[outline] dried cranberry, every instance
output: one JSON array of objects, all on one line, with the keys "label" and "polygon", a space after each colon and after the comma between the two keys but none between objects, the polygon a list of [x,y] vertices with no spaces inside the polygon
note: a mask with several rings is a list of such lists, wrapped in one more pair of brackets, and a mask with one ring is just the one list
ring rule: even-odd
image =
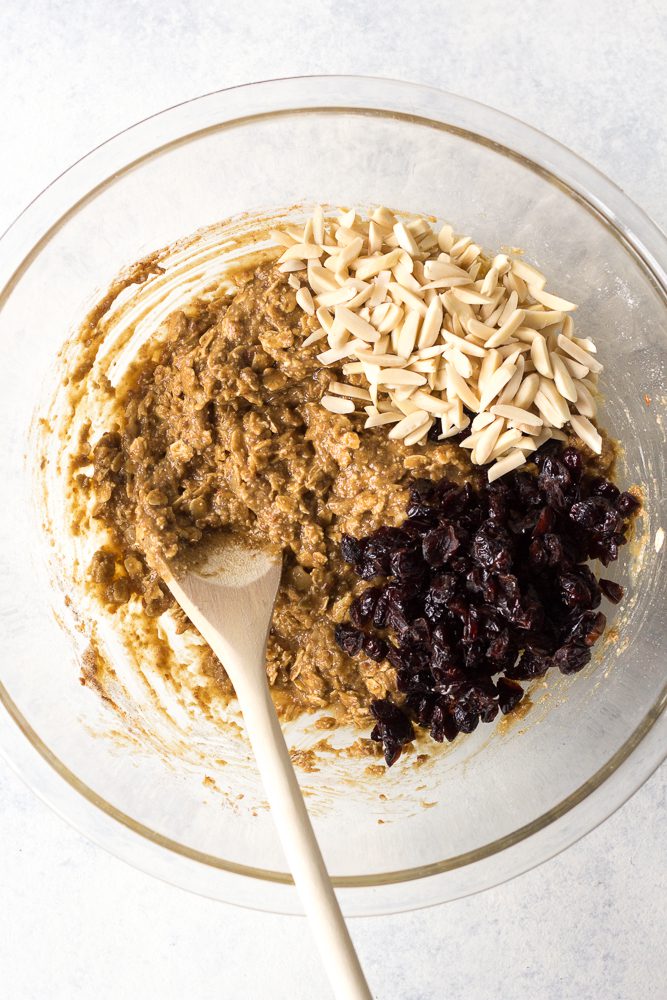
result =
[{"label": "dried cranberry", "polygon": [[616,501],[616,508],[621,515],[626,519],[640,509],[641,503],[634,495],[628,492],[622,492]]},{"label": "dried cranberry", "polygon": [[[386,658],[395,670],[397,688],[406,699],[402,708],[386,699],[376,703],[373,739],[382,742],[386,761],[392,765],[413,733],[410,717],[429,730],[434,741],[451,740],[517,705],[524,693],[517,681],[542,677],[552,665],[567,674],[576,672],[591,660],[591,648],[603,633],[607,619],[597,610],[603,593],[613,601],[622,598],[622,587],[607,579],[597,581],[586,561],[593,557],[608,565],[626,541],[624,520],[640,506],[632,494],[621,494],[610,480],[587,477],[579,451],[550,442],[534,456],[539,475],[518,471],[476,491],[470,483],[461,488],[449,480],[412,482],[406,520],[400,527],[384,526],[365,538],[342,537],[341,551],[361,578],[394,577],[360,594],[350,606],[350,622],[336,627],[336,642],[352,656],[361,650],[377,661]],[[388,629],[388,639],[367,630]]]},{"label": "dried cranberry", "polygon": [[401,581],[406,580],[415,579],[423,576],[424,570],[424,564],[420,552],[410,547],[405,547],[394,552],[391,556],[390,564],[391,574]]},{"label": "dried cranberry", "polygon": [[600,496],[605,498],[612,502],[616,501],[620,495],[618,487],[610,481],[602,477],[596,477],[590,481],[589,489],[591,496]]},{"label": "dried cranberry", "polygon": [[579,616],[569,630],[567,637],[569,641],[581,643],[589,647],[593,646],[602,635],[606,626],[606,616],[601,612],[587,611]]},{"label": "dried cranberry", "polygon": [[431,727],[430,732],[431,737],[436,741],[442,743],[445,739],[451,743],[458,735],[459,729],[450,712],[447,703],[442,699],[437,702],[432,710],[430,723]]},{"label": "dried cranberry", "polygon": [[425,535],[422,543],[423,557],[430,566],[442,567],[458,549],[460,545],[460,541],[453,526],[447,523],[430,531]]},{"label": "dried cranberry", "polygon": [[599,591],[593,578],[592,585],[583,572],[579,571],[561,574],[558,580],[561,601],[567,609],[580,608],[590,609],[596,605],[596,598],[599,605]]},{"label": "dried cranberry", "polygon": [[583,473],[583,463],[581,455],[575,447],[567,447],[561,454],[561,460],[567,467],[575,480],[579,480]]},{"label": "dried cranberry", "polygon": [[375,628],[381,629],[386,627],[389,601],[387,594],[388,587],[380,590],[373,613],[372,622]]},{"label": "dried cranberry", "polygon": [[354,625],[360,628],[364,627],[372,618],[377,606],[378,601],[382,594],[382,590],[377,587],[371,587],[366,590],[354,600],[350,606],[349,611],[350,618]]},{"label": "dried cranberry", "polygon": [[506,671],[508,677],[519,680],[528,680],[544,676],[548,670],[552,665],[552,659],[542,651],[527,647],[519,661]]},{"label": "dried cranberry", "polygon": [[474,537],[472,547],[473,558],[482,566],[499,573],[506,573],[512,566],[512,544],[508,533],[493,519],[489,519],[482,524]]},{"label": "dried cranberry", "polygon": [[553,509],[548,506],[544,506],[541,511],[533,531],[535,537],[543,536],[544,535],[551,530],[555,522],[555,515]]},{"label": "dried cranberry", "polygon": [[603,497],[592,497],[587,500],[578,502],[572,505],[569,516],[577,525],[585,530],[604,536],[611,535],[620,529],[622,522],[618,511]]},{"label": "dried cranberry", "polygon": [[387,645],[386,641],[379,637],[372,635],[366,635],[363,640],[363,649],[367,656],[374,661],[379,662],[386,658],[387,651]]},{"label": "dried cranberry", "polygon": [[357,565],[362,558],[363,550],[361,543],[355,538],[347,534],[343,534],[340,546],[342,558],[347,562],[353,565]]},{"label": "dried cranberry", "polygon": [[624,590],[622,586],[615,582],[608,579],[601,578],[599,581],[599,585],[602,592],[609,600],[615,604],[619,603],[623,596]]},{"label": "dried cranberry", "polygon": [[354,656],[361,650],[364,636],[362,632],[356,627],[344,623],[340,623],[335,626],[334,634],[335,640],[338,645],[347,655]]},{"label": "dried cranberry", "polygon": [[520,702],[523,697],[524,692],[520,684],[505,678],[500,678],[497,682],[498,700],[499,708],[503,714],[507,714]]},{"label": "dried cranberry", "polygon": [[395,705],[387,699],[372,701],[371,712],[377,722],[371,733],[371,739],[377,742],[382,742],[387,766],[392,766],[400,756],[403,746],[414,739],[414,729],[408,717]]},{"label": "dried cranberry", "polygon": [[580,671],[591,659],[591,653],[590,648],[574,643],[567,643],[558,649],[554,655],[554,663],[563,674],[571,674]]}]

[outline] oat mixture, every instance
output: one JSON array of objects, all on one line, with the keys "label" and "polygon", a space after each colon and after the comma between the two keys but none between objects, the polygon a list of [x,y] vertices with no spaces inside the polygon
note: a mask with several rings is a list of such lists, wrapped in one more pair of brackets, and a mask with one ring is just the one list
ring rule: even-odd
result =
[{"label": "oat mixture", "polygon": [[343,534],[360,534],[403,520],[409,483],[415,476],[464,478],[473,475],[467,454],[451,442],[432,442],[418,454],[400,441],[389,439],[382,428],[363,430],[346,415],[332,414],[318,404],[337,374],[320,366],[316,346],[300,349],[312,321],[300,308],[286,276],[269,264],[251,275],[233,300],[204,306],[188,318],[180,311],[168,319],[165,342],[135,368],[118,401],[118,427],[103,435],[93,448],[93,486],[98,499],[97,514],[111,530],[115,544],[97,552],[90,570],[104,600],[119,604],[140,593],[148,616],[157,616],[174,602],[150,564],[151,546],[160,545],[168,557],[199,540],[210,529],[228,529],[261,546],[268,540],[284,550],[284,571],[268,645],[267,672],[272,686],[288,697],[279,699],[288,712],[337,705],[345,717],[365,721],[371,700],[395,689],[394,669],[362,655],[352,662],[334,643],[333,632],[361,587],[338,551]]}]

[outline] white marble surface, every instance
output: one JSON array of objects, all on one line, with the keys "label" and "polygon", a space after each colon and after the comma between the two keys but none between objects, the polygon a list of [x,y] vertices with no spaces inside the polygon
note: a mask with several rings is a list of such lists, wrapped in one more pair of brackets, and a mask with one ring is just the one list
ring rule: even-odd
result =
[{"label": "white marble surface", "polygon": [[[476,5],[418,0],[372,4],[311,0],[303,4],[255,0],[254,4],[81,0],[5,0],[0,8],[0,230],[55,175],[86,151],[126,125],[164,107],[212,89],[272,76],[329,71],[396,76],[441,86],[496,105],[559,138],[607,172],[665,228],[667,220],[664,174],[667,150],[667,73],[667,9],[661,0],[526,0],[521,4],[493,1]],[[87,842],[33,797],[8,768],[0,765],[0,996],[9,1000],[117,1000],[170,1000],[239,997],[302,1000],[329,996],[303,921],[241,911],[189,895],[134,871]],[[664,768],[616,816],[560,857],[513,882],[479,896],[423,912],[354,922],[352,929],[376,996],[385,1000],[632,1000],[664,997],[667,986],[664,907],[666,802]]]}]

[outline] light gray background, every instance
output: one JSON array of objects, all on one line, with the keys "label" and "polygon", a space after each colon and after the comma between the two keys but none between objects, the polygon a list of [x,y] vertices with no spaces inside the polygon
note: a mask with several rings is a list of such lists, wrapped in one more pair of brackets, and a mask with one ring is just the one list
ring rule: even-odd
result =
[{"label": "light gray background", "polygon": [[[198,3],[115,0],[3,0],[0,9],[0,231],[57,174],[92,147],[139,118],[206,91],[267,77],[323,72],[350,72],[393,76],[448,88],[510,112],[556,137],[600,167],[665,227],[667,220],[665,173],[667,146],[667,7],[659,0],[522,0],[470,4],[432,0],[374,3],[315,0]],[[192,896],[136,872],[87,842],[37,801],[8,768],[0,765],[0,995],[7,1000],[166,1000],[227,998],[314,1000],[330,996],[302,919],[253,914]],[[565,854],[509,884],[470,899],[413,914],[354,921],[352,930],[376,997],[386,1000],[647,1000],[667,995],[665,937],[665,772],[664,768],[616,815]]]}]

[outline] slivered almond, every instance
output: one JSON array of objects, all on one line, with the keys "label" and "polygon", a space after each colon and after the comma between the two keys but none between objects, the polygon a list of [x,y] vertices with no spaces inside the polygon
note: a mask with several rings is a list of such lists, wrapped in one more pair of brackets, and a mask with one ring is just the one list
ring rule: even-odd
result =
[{"label": "slivered almond", "polygon": [[530,293],[535,300],[545,306],[549,309],[562,312],[569,312],[577,309],[577,305],[564,299],[547,292],[536,286],[529,286]]},{"label": "slivered almond", "polygon": [[388,411],[383,413],[377,413],[368,417],[364,425],[365,428],[370,428],[382,426],[397,422],[403,418],[403,414],[399,412]]},{"label": "slivered almond", "polygon": [[410,397],[404,398],[399,398],[394,394],[393,404],[406,416],[408,416],[420,410],[420,408],[412,401]]},{"label": "slivered almond", "polygon": [[579,362],[568,356],[560,356],[570,374],[574,379],[579,380],[586,378],[589,372],[588,368]]},{"label": "slivered almond", "polygon": [[308,315],[313,316],[315,313],[315,308],[310,290],[305,286],[299,288],[296,294],[296,302],[304,311]]},{"label": "slivered almond", "polygon": [[419,427],[411,434],[407,435],[403,440],[405,446],[409,447],[415,444],[422,444],[426,442],[428,433],[434,422],[433,418],[429,417],[424,424]]},{"label": "slivered almond", "polygon": [[375,315],[371,317],[374,324],[380,333],[389,333],[399,325],[404,315],[403,309],[394,303],[389,302],[385,302],[378,309],[385,308],[382,317],[379,322],[376,322]]},{"label": "slivered almond", "polygon": [[502,433],[498,439],[492,452],[490,458],[495,460],[503,456],[511,448],[515,447],[522,439],[524,435],[517,429],[512,428]]},{"label": "slivered almond", "polygon": [[439,345],[435,345],[431,347],[418,349],[412,356],[417,359],[426,359],[439,357],[446,353],[447,349],[447,345],[441,344]]},{"label": "slivered almond", "polygon": [[412,413],[401,420],[390,430],[388,435],[390,439],[399,440],[404,438],[421,426],[431,418],[423,410],[417,410]]},{"label": "slivered almond", "polygon": [[520,356],[515,360],[516,371],[499,395],[498,400],[501,404],[511,402],[519,388],[523,380],[524,372],[524,359]]},{"label": "slivered almond", "polygon": [[580,439],[596,454],[601,454],[602,446],[602,440],[601,436],[595,427],[585,416],[579,415],[571,415],[570,422],[572,428]]},{"label": "slivered almond", "polygon": [[331,412],[338,414],[347,414],[355,411],[355,405],[352,400],[330,395],[324,395],[321,400],[322,406]]},{"label": "slivered almond", "polygon": [[337,291],[340,287],[334,275],[329,271],[320,265],[309,261],[307,272],[308,282],[313,292],[317,294],[334,291]]},{"label": "slivered almond", "polygon": [[323,339],[327,336],[327,331],[321,328],[315,331],[305,338],[302,344],[302,347],[307,347]]},{"label": "slivered almond", "polygon": [[382,369],[377,377],[376,384],[395,386],[418,386],[427,384],[427,379],[421,374],[404,369],[392,368]]},{"label": "slivered almond", "polygon": [[539,446],[536,439],[529,435],[525,435],[513,446],[516,448],[524,452],[524,454],[529,454],[535,451]]},{"label": "slivered almond", "polygon": [[392,269],[392,275],[395,281],[399,283],[403,288],[416,294],[421,297],[423,293],[422,285],[412,273],[407,271],[399,261]]},{"label": "slivered almond", "polygon": [[443,318],[443,307],[438,297],[434,297],[428,306],[421,325],[417,342],[420,349],[431,347],[435,344],[438,338]]},{"label": "slivered almond", "polygon": [[454,244],[453,230],[451,226],[452,225],[444,224],[439,231],[438,236],[438,245],[441,251],[448,253],[450,253]]},{"label": "slivered almond", "polygon": [[297,240],[284,230],[276,229],[271,229],[269,232],[269,238],[276,244],[288,248],[295,244]]},{"label": "slivered almond", "polygon": [[450,404],[446,401],[438,398],[418,388],[411,397],[416,405],[425,411],[434,415],[443,416],[449,412],[450,408]]},{"label": "slivered almond", "polygon": [[458,373],[452,365],[448,363],[446,367],[448,389],[469,409],[478,413],[481,408],[480,401],[466,382]]},{"label": "slivered almond", "polygon": [[580,381],[576,384],[577,394],[577,398],[575,402],[575,408],[581,415],[590,418],[596,417],[597,412],[597,405],[594,397],[586,386]]},{"label": "slivered almond", "polygon": [[339,253],[332,256],[325,262],[324,267],[334,271],[338,274],[344,273],[347,269],[358,257],[363,245],[363,241],[361,237],[356,237],[350,244],[342,248]]},{"label": "slivered almond", "polygon": [[301,260],[306,260],[320,258],[323,252],[321,246],[317,244],[296,243],[286,249],[279,259],[278,263],[284,263],[288,261],[296,259]]},{"label": "slivered almond", "polygon": [[467,271],[457,265],[441,260],[433,260],[424,262],[424,274],[428,281],[434,281],[444,278],[461,278],[470,284],[470,276]]},{"label": "slivered almond", "polygon": [[493,300],[488,296],[483,294],[473,287],[457,286],[452,289],[452,295],[463,303],[474,305],[486,305],[491,304]]},{"label": "slivered almond", "polygon": [[373,291],[369,302],[369,306],[374,309],[384,303],[386,299],[388,284],[391,278],[391,272],[388,270],[382,270],[373,278]]},{"label": "slivered almond", "polygon": [[489,268],[489,269],[482,283],[481,288],[482,294],[490,296],[495,289],[498,282],[499,274],[497,269],[493,266]]},{"label": "slivered almond", "polygon": [[306,262],[302,260],[290,260],[278,266],[279,272],[288,274],[294,272],[298,272],[306,269]]},{"label": "slivered almond", "polygon": [[452,316],[458,317],[464,325],[474,314],[474,311],[471,305],[462,301],[454,295],[454,289],[450,290],[440,295],[440,298],[446,311]]},{"label": "slivered almond", "polygon": [[368,345],[364,344],[362,348],[357,349],[355,353],[358,358],[363,361],[387,367],[394,367],[401,368],[405,367],[408,360],[393,354],[375,353],[368,350]]},{"label": "slivered almond", "polygon": [[378,340],[380,335],[373,325],[366,321],[346,307],[342,305],[337,305],[335,309],[335,319],[340,321],[351,334],[361,340],[372,343]]},{"label": "slivered almond", "polygon": [[504,427],[504,419],[498,418],[478,433],[480,435],[474,448],[475,463],[482,465],[488,461],[497,442],[498,438]]},{"label": "slivered almond", "polygon": [[401,251],[396,249],[383,254],[364,258],[359,258],[353,263],[352,268],[355,272],[356,276],[362,280],[366,280],[371,277],[378,275],[382,270],[391,270],[399,260]]},{"label": "slivered almond", "polygon": [[471,424],[471,430],[475,432],[482,429],[491,423],[495,420],[494,414],[488,411],[483,411],[474,418]]},{"label": "slivered almond", "polygon": [[389,282],[388,290],[394,299],[404,303],[412,310],[416,311],[422,317],[426,315],[427,309],[425,302],[414,293],[404,288],[398,282]]},{"label": "slivered almond", "polygon": [[525,375],[520,387],[512,401],[512,405],[520,409],[528,409],[532,404],[540,384],[540,376],[537,372]]},{"label": "slivered almond", "polygon": [[531,265],[520,259],[512,258],[511,263],[511,268],[514,274],[521,278],[529,287],[534,287],[538,289],[543,289],[546,284],[546,277],[539,271]]},{"label": "slivered almond", "polygon": [[602,371],[603,367],[591,354],[587,352],[572,340],[561,334],[558,338],[558,345],[562,350],[576,361],[585,366],[593,373],[598,373]]},{"label": "slivered almond", "polygon": [[533,340],[531,346],[531,357],[535,366],[537,371],[543,376],[549,378],[553,377],[553,371],[547,345],[546,339],[541,334],[537,334]]},{"label": "slivered almond", "polygon": [[412,256],[416,256],[420,253],[420,249],[412,233],[406,228],[405,224],[401,222],[397,222],[393,227],[393,231],[400,247]]},{"label": "slivered almond", "polygon": [[317,356],[317,360],[322,364],[326,366],[333,364],[355,353],[356,349],[364,342],[352,340],[340,348],[335,349],[331,349]]},{"label": "slivered almond", "polygon": [[501,327],[487,340],[485,345],[488,349],[495,348],[507,343],[518,328],[522,325],[525,315],[525,310],[516,308],[503,323]]},{"label": "slivered almond", "polygon": [[540,387],[535,396],[534,403],[542,415],[544,423],[548,426],[555,426],[559,428],[563,426],[564,422],[558,410],[553,404]]},{"label": "slivered almond", "polygon": [[541,427],[543,423],[542,419],[538,416],[525,409],[515,405],[505,404],[498,404],[490,407],[490,412],[496,416],[504,418],[512,425],[519,423],[527,425],[537,429]]},{"label": "slivered almond", "polygon": [[510,381],[516,370],[516,366],[506,362],[487,379],[483,392],[480,398],[480,409],[486,409],[491,401],[497,397],[506,384]]},{"label": "slivered almond", "polygon": [[313,209],[312,223],[313,241],[318,244],[323,244],[325,234],[324,227],[324,213],[321,205],[317,204]]},{"label": "slivered almond", "polygon": [[343,286],[334,291],[325,292],[317,295],[315,301],[318,308],[322,306],[329,308],[348,302],[354,297],[356,289],[350,286]]},{"label": "slivered almond", "polygon": [[493,349],[485,353],[485,357],[483,358],[478,379],[478,388],[483,393],[489,380],[502,363],[502,357],[497,350]]},{"label": "slivered almond", "polygon": [[445,332],[443,334],[444,339],[447,343],[461,352],[468,355],[479,358],[484,358],[487,353],[485,349],[463,338],[451,333]]},{"label": "slivered almond", "polygon": [[574,382],[562,358],[557,353],[551,352],[550,357],[553,370],[555,384],[557,389],[564,398],[572,402],[576,402],[577,396],[577,390]]},{"label": "slivered almond", "polygon": [[503,307],[498,320],[498,325],[502,326],[518,308],[518,295],[516,291],[512,290]]},{"label": "slivered almond", "polygon": [[371,255],[381,250],[383,238],[382,230],[375,221],[371,220],[369,225],[368,248]]},{"label": "slivered almond", "polygon": [[411,361],[406,366],[410,370],[426,374],[437,372],[439,365],[439,359],[426,359]]},{"label": "slivered almond", "polygon": [[416,344],[418,328],[420,323],[420,316],[417,311],[411,310],[406,314],[397,337],[396,348],[397,354],[406,359],[410,356]]},{"label": "slivered almond", "polygon": [[567,402],[559,392],[554,382],[541,376],[540,383],[540,391],[543,392],[558,411],[562,418],[564,423],[569,419],[570,413]]},{"label": "slivered almond", "polygon": [[540,330],[547,326],[553,325],[564,320],[564,316],[563,312],[541,310],[543,309],[526,308],[523,324],[526,327]]},{"label": "slivered almond", "polygon": [[492,482],[525,464],[526,458],[525,454],[521,451],[517,449],[510,452],[507,456],[497,460],[488,472],[488,481]]},{"label": "slivered almond", "polygon": [[331,382],[328,387],[329,394],[345,396],[355,399],[366,401],[370,401],[370,393],[365,389],[360,387],[338,382]]},{"label": "slivered almond", "polygon": [[354,310],[358,309],[361,316],[361,308],[371,296],[373,289],[372,284],[366,284],[364,288],[359,289],[354,297],[346,303],[347,308]]},{"label": "slivered almond", "polygon": [[468,357],[457,349],[453,347],[446,357],[448,361],[452,364],[460,376],[466,379],[470,378],[473,371],[473,367]]}]

